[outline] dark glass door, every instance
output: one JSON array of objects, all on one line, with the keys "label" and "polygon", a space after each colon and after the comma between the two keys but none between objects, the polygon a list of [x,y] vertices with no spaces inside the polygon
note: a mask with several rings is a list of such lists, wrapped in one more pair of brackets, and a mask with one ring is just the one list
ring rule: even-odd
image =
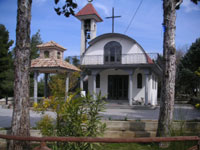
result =
[{"label": "dark glass door", "polygon": [[108,78],[108,99],[117,100],[127,100],[128,98],[128,75],[109,75]]}]

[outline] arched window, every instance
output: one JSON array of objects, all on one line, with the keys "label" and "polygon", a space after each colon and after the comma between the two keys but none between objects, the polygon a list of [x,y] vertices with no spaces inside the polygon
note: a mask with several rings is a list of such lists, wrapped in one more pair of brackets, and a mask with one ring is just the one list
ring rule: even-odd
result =
[{"label": "arched window", "polygon": [[121,63],[121,55],[122,47],[120,43],[115,41],[110,41],[112,42],[108,42],[104,47],[104,62],[107,64],[117,63]]},{"label": "arched window", "polygon": [[59,52],[57,52],[57,59],[60,59],[61,53]]},{"label": "arched window", "polygon": [[142,75],[143,74],[139,73],[137,75],[137,88],[142,88]]},{"label": "arched window", "polygon": [[44,51],[44,56],[45,58],[49,58],[49,51]]}]

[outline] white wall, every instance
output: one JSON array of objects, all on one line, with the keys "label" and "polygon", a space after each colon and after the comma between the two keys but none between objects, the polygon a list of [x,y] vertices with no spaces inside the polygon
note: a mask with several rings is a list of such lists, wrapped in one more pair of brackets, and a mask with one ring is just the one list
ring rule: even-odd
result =
[{"label": "white wall", "polygon": [[[104,48],[104,47],[108,42],[112,41],[116,41],[120,43],[122,47],[122,64],[126,64],[143,63],[147,63],[146,57],[143,51],[139,45],[132,40],[128,39],[125,39],[121,37],[109,37],[102,39],[95,43],[90,47],[87,50],[82,60],[82,65],[97,64],[103,64]],[[92,58],[91,56],[92,54]],[[129,55],[126,55],[127,54]]]},{"label": "white wall", "polygon": [[[108,92],[108,75],[128,75],[128,73],[122,70],[106,69],[108,70],[105,70],[99,73],[100,75],[100,88],[97,88],[96,90],[98,94],[101,91],[102,96],[106,96],[106,99],[108,95],[107,90]],[[92,76],[89,76],[88,81],[88,89],[91,94],[93,90],[92,81]]]},{"label": "white wall", "polygon": [[152,73],[151,75],[150,82],[149,87],[150,85],[149,89],[150,93],[149,91],[149,103],[151,103],[153,105],[157,105],[157,98],[158,84],[158,79],[156,74]]},{"label": "white wall", "polygon": [[[145,76],[143,70],[136,69],[133,76],[134,76],[133,79],[133,92],[132,97],[133,95],[133,100],[143,102],[141,101],[145,102]],[[142,88],[137,88],[137,74],[140,73],[142,74]]]},{"label": "white wall", "polygon": [[[133,89],[132,94],[133,100],[141,102],[145,102],[145,76],[144,71],[140,69],[136,69],[133,75]],[[121,70],[108,69],[99,73],[100,75],[100,88],[96,88],[97,93],[99,93],[101,90],[101,96],[105,96],[107,99],[108,93],[107,94],[108,88],[108,75],[127,75],[129,74],[125,71]],[[153,72],[150,76],[149,74],[148,87],[148,103],[155,105],[157,104],[157,90],[158,88],[157,77]],[[138,89],[137,86],[137,74],[140,73],[142,74],[142,88]],[[93,93],[93,87],[92,80],[92,76],[89,76],[88,81],[88,89],[91,94]]]}]

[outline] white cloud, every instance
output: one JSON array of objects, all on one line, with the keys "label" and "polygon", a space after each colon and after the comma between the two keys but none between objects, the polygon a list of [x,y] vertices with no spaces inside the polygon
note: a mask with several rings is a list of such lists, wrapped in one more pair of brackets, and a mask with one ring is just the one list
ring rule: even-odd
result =
[{"label": "white cloud", "polygon": [[102,10],[105,14],[106,15],[108,16],[109,14],[109,9],[105,6],[99,3],[95,2],[94,5],[95,8],[98,8]]},{"label": "white cloud", "polygon": [[196,11],[200,11],[200,6],[199,5],[195,5],[195,4],[190,1],[192,0],[184,0],[182,5],[186,13],[187,12]]}]

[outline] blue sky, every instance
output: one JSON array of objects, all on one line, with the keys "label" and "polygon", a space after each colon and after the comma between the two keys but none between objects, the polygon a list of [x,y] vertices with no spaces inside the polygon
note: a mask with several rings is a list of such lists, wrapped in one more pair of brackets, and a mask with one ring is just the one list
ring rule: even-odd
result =
[{"label": "blue sky", "polygon": [[[115,15],[121,15],[122,17],[115,20],[115,32],[125,34],[135,39],[148,53],[155,52],[162,53],[163,33],[162,25],[163,19],[162,0],[143,0],[142,4],[128,30],[126,33],[125,32],[126,29],[141,0],[93,0],[93,4],[97,11],[103,19],[104,21],[97,24],[97,36],[106,33],[111,32],[111,20],[104,18],[111,15],[112,7],[115,7]],[[54,0],[33,0],[32,9],[31,34],[35,34],[39,28],[43,42],[47,42],[52,40],[58,43],[67,49],[64,56],[71,55],[80,55],[80,31],[81,25],[79,20],[74,17],[67,18],[63,16],[59,16],[55,13],[54,8],[55,7]],[[185,45],[189,45],[196,40],[196,38],[200,37],[200,4],[196,5],[192,3],[188,0],[184,0],[183,4],[181,6],[180,10],[177,11],[176,30],[176,48],[184,47]],[[5,25],[10,34],[10,39],[15,40],[16,19],[17,13],[17,0],[0,0],[0,23]],[[76,0],[78,4],[77,12],[83,7],[87,4],[87,0]],[[60,5],[64,4],[64,0],[61,0]]]}]

